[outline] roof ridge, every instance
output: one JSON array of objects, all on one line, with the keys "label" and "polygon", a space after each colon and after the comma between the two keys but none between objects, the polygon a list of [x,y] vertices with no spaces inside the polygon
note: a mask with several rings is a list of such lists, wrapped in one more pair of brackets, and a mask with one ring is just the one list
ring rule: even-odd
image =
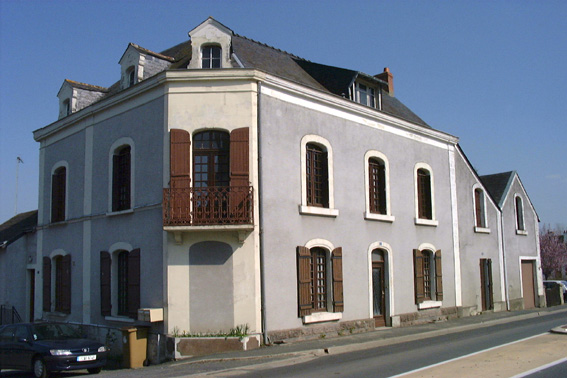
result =
[{"label": "roof ridge", "polygon": [[137,49],[155,56],[161,58],[165,60],[168,60],[172,62],[175,61],[175,58],[158,53],[143,47],[142,47],[139,45],[132,42],[130,42],[129,45]]},{"label": "roof ridge", "polygon": [[63,80],[66,82],[67,82],[72,85],[76,86],[80,86],[87,87],[86,89],[90,88],[95,89],[98,91],[102,91],[104,92],[108,91],[108,88],[95,85],[91,84],[84,83],[68,79]]},{"label": "roof ridge", "polygon": [[271,49],[285,54],[290,56],[290,57],[306,61],[309,61],[307,60],[294,54],[290,53],[286,51],[267,44],[239,34],[234,32],[234,36],[236,36],[247,40]]}]

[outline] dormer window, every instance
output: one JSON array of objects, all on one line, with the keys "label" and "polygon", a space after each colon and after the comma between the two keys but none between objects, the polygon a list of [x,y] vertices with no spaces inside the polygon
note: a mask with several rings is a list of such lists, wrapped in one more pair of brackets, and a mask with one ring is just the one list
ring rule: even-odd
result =
[{"label": "dormer window", "polygon": [[132,67],[127,71],[128,83],[128,87],[129,87],[133,86],[136,82],[135,72],[135,68],[133,67]]},{"label": "dormer window", "polygon": [[372,107],[376,107],[376,102],[375,89],[364,84],[360,83],[356,83],[356,97],[355,101],[361,104]]},{"label": "dormer window", "polygon": [[71,108],[70,99],[68,99],[63,102],[63,110],[64,116],[67,116],[71,114]]},{"label": "dormer window", "polygon": [[202,50],[202,68],[208,68],[212,69],[221,68],[221,47],[212,45],[210,46],[204,46]]}]

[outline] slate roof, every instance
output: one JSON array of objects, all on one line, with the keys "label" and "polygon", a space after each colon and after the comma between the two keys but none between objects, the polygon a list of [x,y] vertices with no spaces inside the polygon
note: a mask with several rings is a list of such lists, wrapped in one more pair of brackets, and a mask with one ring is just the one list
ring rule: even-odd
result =
[{"label": "slate roof", "polygon": [[34,231],[38,222],[38,211],[34,210],[16,215],[4,223],[0,225],[0,246],[4,247],[12,243],[28,232]]},{"label": "slate roof", "polygon": [[501,209],[502,202],[512,182],[513,178],[516,173],[514,170],[507,172],[489,175],[480,176],[481,181],[490,194],[498,204]]},{"label": "slate roof", "polygon": [[[367,74],[357,71],[314,63],[289,53],[234,33],[232,37],[232,50],[238,60],[232,59],[233,68],[241,67],[240,62],[244,68],[257,69],[311,88],[340,96],[348,97],[348,89],[355,79],[360,76],[378,83],[384,82]],[[153,52],[133,43],[129,44],[142,51],[167,60],[171,62],[169,69],[186,69],[192,57],[191,41],[187,40],[159,53]],[[392,115],[430,129],[430,126],[395,97],[382,90],[382,112]],[[96,88],[106,93],[98,102],[123,90],[119,81],[108,88],[98,87],[80,83],[85,88]]]}]

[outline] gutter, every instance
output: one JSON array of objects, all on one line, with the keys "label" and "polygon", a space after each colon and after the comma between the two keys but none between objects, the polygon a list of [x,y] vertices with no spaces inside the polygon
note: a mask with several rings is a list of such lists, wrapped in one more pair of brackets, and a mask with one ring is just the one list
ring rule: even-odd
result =
[{"label": "gutter", "polygon": [[261,129],[261,95],[262,83],[258,80],[257,85],[257,135],[258,157],[258,205],[259,231],[260,272],[261,318],[261,330],[264,345],[269,345],[270,343],[266,328],[266,314],[265,295],[266,291],[265,284],[265,269],[264,246],[264,235],[263,231],[264,227],[263,222],[262,199],[263,188],[262,181],[262,168]]}]

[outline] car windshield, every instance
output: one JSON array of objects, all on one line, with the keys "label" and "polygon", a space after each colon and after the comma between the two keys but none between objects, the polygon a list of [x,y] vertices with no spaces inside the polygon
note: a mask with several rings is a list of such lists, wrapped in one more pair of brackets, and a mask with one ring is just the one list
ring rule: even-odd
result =
[{"label": "car windshield", "polygon": [[70,326],[65,324],[40,324],[34,325],[32,327],[33,336],[34,340],[55,340],[74,339],[81,338],[80,334],[76,330]]}]

